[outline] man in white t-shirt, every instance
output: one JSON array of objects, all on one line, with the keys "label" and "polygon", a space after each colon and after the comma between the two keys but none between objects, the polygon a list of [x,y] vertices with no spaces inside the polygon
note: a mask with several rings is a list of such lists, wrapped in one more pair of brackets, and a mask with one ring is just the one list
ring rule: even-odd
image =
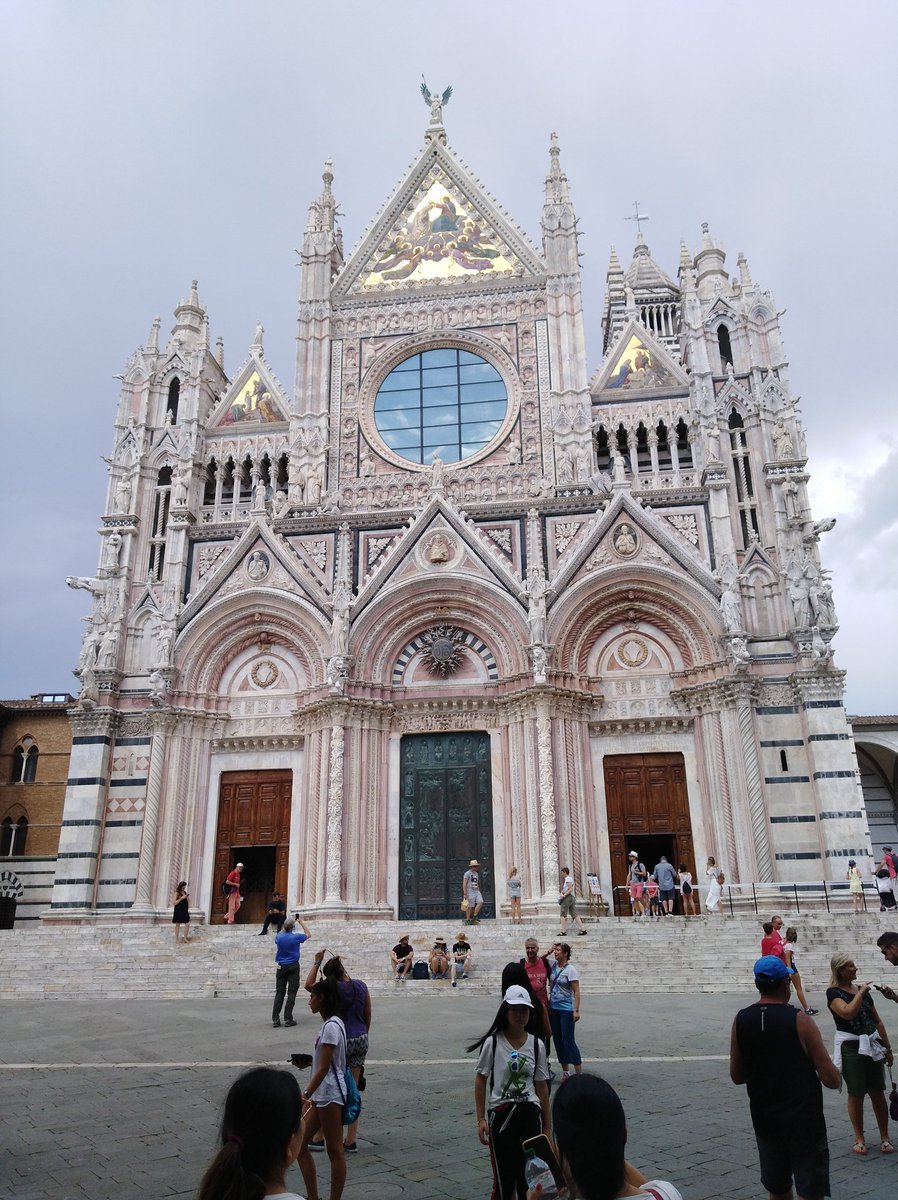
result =
[{"label": "man in white t-shirt", "polygon": [[483,906],[483,898],[480,888],[479,873],[480,865],[477,859],[472,859],[463,877],[462,899],[466,912],[466,922],[470,924],[479,923],[479,914]]}]

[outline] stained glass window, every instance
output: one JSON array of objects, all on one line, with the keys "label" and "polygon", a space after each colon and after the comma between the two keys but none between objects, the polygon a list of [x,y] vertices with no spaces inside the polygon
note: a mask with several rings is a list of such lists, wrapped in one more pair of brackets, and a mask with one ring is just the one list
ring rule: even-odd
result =
[{"label": "stained glass window", "polygon": [[377,428],[385,444],[399,456],[415,463],[430,464],[437,454],[444,463],[458,462],[479,452],[493,440],[503,425],[508,407],[507,393],[501,375],[491,364],[473,353],[459,349],[441,348],[416,354],[404,360],[394,368],[382,383],[375,398],[374,417]]}]

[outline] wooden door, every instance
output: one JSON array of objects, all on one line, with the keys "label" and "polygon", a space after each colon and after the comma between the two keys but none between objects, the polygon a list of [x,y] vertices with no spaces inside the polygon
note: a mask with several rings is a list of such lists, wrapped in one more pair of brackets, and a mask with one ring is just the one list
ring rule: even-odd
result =
[{"label": "wooden door", "polygon": [[261,847],[273,852],[273,883],[270,889],[260,885],[259,878],[250,879],[247,871],[242,892],[244,900],[237,918],[240,923],[261,922],[267,909],[269,889],[286,894],[292,784],[292,771],[288,770],[221,773],[218,824],[216,843],[212,923],[222,923],[226,913],[227,901],[221,894],[221,883],[236,863],[251,858],[257,865],[254,871],[270,870],[271,855],[256,853]]},{"label": "wooden door", "polygon": [[[674,868],[684,863],[695,875],[695,864],[683,756],[677,753],[606,756],[603,762],[613,885],[620,886],[626,883],[629,850],[660,843],[662,834],[671,839]],[[645,864],[650,871],[655,863]]]},{"label": "wooden door", "polygon": [[401,742],[400,858],[399,919],[439,919],[461,921],[460,907],[463,876],[472,857],[480,861],[480,885],[485,903],[480,917],[495,916],[492,862],[492,816],[489,736],[486,732],[410,735]]}]

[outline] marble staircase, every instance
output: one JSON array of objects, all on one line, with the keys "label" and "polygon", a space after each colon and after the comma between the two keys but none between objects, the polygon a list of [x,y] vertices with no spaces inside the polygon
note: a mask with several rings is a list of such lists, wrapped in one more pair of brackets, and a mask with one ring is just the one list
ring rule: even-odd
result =
[{"label": "marble staircase", "polygon": [[[258,928],[192,925],[194,937],[188,945],[175,945],[173,926],[124,923],[116,925],[45,927],[0,932],[0,1000],[126,999],[147,996],[178,1000],[223,997],[262,997],[270,994],[273,978],[273,938],[258,936]],[[760,919],[753,915],[722,918],[667,918],[655,921],[606,918],[587,920],[588,936],[578,937],[574,926],[568,936],[585,994],[658,992],[752,992],[751,965],[759,953]],[[388,972],[388,950],[403,932],[410,933],[416,959],[423,958],[439,933],[452,942],[459,926],[448,922],[345,921],[318,919],[308,922],[314,938],[304,953],[305,964],[321,945],[343,956],[351,973],[365,980],[374,993],[404,989],[432,997],[449,990],[449,982],[395,981]],[[794,916],[783,911],[784,920],[799,929],[797,958],[810,1002],[818,1006],[829,980],[829,957],[837,951],[855,955],[862,978],[898,986],[898,972],[883,960],[875,944],[879,932],[898,927],[898,918],[891,914],[811,913]],[[557,924],[544,919],[513,926],[507,920],[485,921],[467,931],[475,953],[475,973],[459,985],[458,992],[496,993],[503,964],[522,956],[524,938],[535,935],[546,950],[556,938]]]}]

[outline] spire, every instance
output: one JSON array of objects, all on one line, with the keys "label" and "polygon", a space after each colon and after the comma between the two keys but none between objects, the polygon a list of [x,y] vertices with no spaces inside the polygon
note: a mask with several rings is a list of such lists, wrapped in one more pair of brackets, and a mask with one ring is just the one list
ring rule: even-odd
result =
[{"label": "spire", "polygon": [[637,235],[632,261],[625,275],[626,282],[632,289],[635,294],[640,296],[664,294],[668,296],[675,296],[679,293],[677,286],[652,258],[644,236],[640,231]]},{"label": "spire", "polygon": [[159,333],[161,325],[161,318],[157,316],[153,321],[146,348],[149,353],[158,353],[159,347]]},{"label": "spire", "polygon": [[610,251],[609,268],[608,266],[607,276],[609,280],[613,277],[623,276],[623,270],[615,248],[613,245]]},{"label": "spire", "polygon": [[560,149],[556,133],[552,132],[550,138],[550,160],[549,173],[546,179],[546,204],[559,204],[570,203],[571,199],[567,179],[560,166]]},{"label": "spire", "polygon": [[722,244],[714,241],[710,235],[708,222],[703,222],[702,227],[702,241],[701,248],[695,257],[696,277],[699,294],[705,296],[723,286],[727,286],[729,282],[725,267],[725,249]]},{"label": "spire", "polygon": [[215,358],[223,372],[224,370],[224,341],[222,336],[218,336],[216,343]]},{"label": "spire", "polygon": [[680,246],[680,255],[678,273],[678,279],[680,286],[681,292],[685,293],[694,291],[694,268],[692,256],[690,254],[685,240],[681,239]]},{"label": "spire", "polygon": [[333,232],[335,227],[336,205],[332,191],[333,175],[332,160],[325,160],[322,178],[323,186],[319,197],[310,204],[308,212],[307,232]]},{"label": "spire", "polygon": [[202,344],[203,328],[206,313],[199,299],[197,289],[197,281],[193,279],[188,299],[179,301],[178,305],[175,311],[175,325],[172,331],[172,337],[179,339],[182,343],[192,345]]},{"label": "spire", "polygon": [[740,251],[737,257],[737,264],[739,271],[741,285],[744,290],[750,289],[753,285],[753,281],[750,274],[746,256]]}]

